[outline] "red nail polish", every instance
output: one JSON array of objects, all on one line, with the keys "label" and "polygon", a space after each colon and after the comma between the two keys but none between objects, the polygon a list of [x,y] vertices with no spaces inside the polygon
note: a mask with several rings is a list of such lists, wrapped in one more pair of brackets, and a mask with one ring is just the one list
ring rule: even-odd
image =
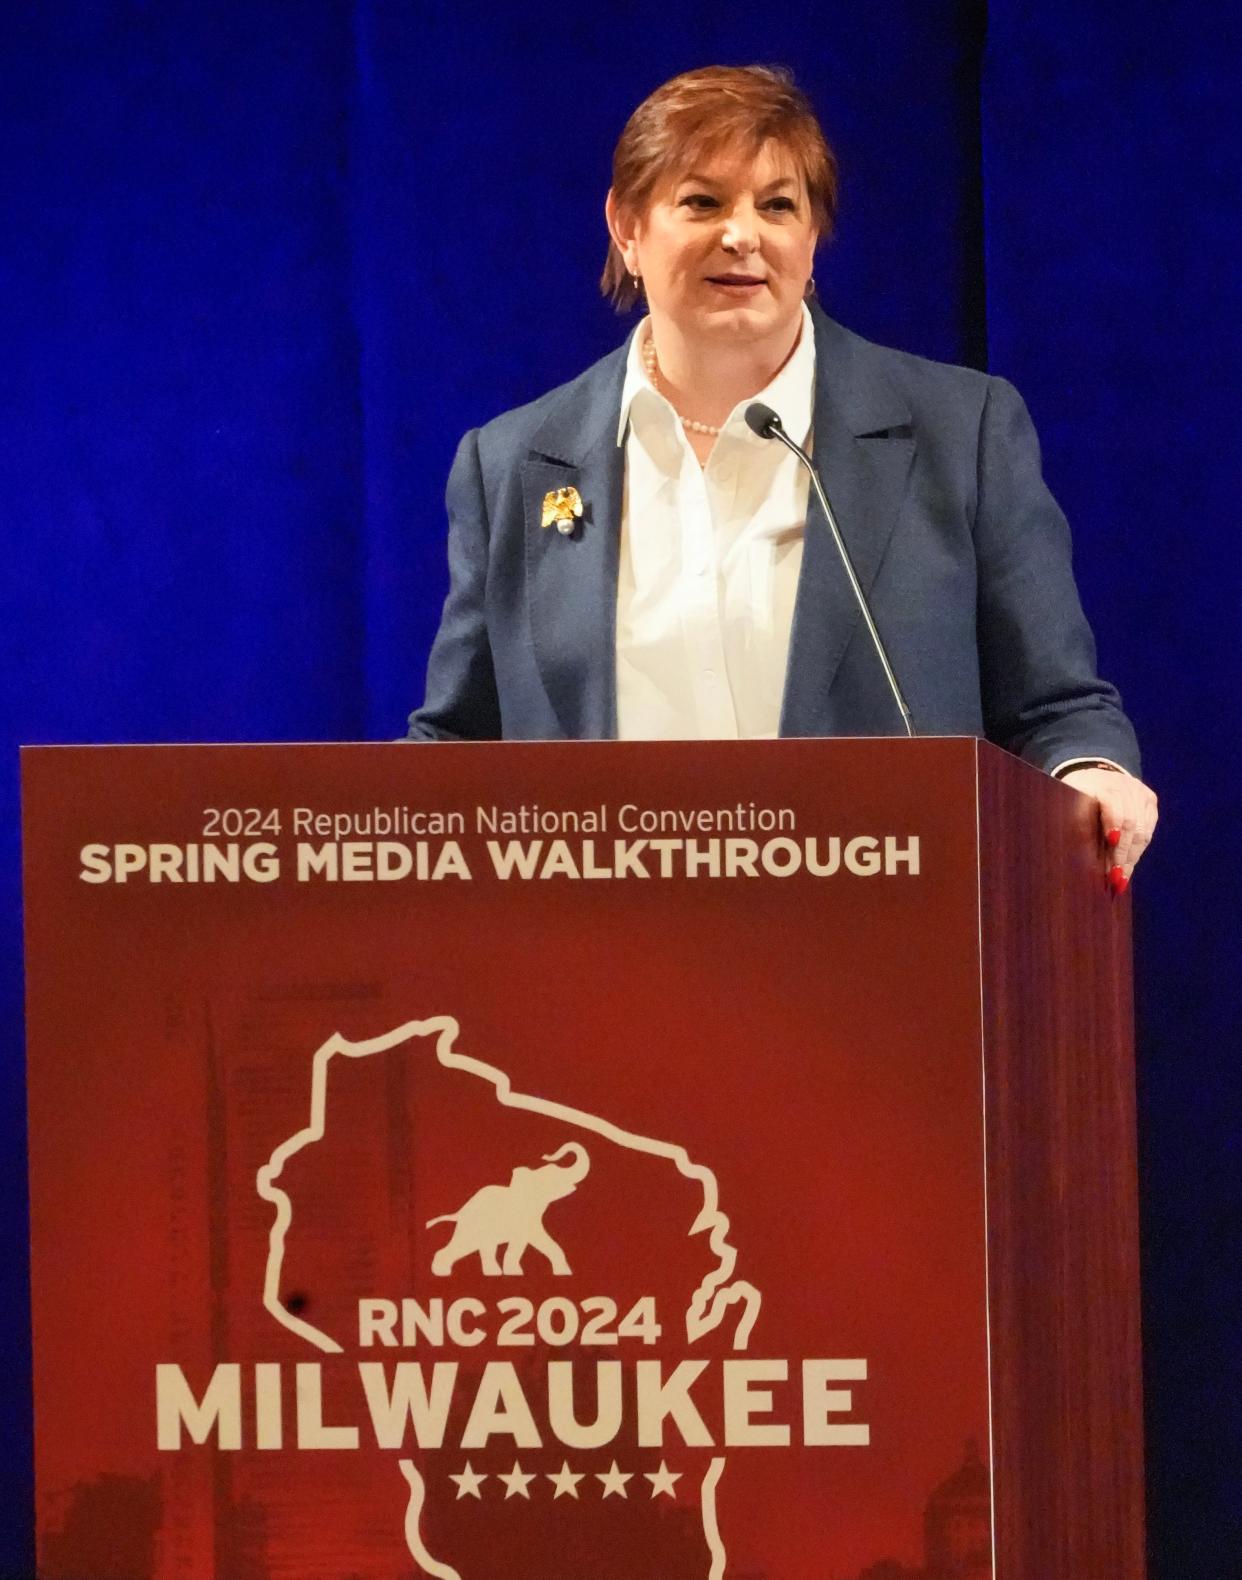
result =
[{"label": "red nail polish", "polygon": [[1112,829],[1107,832],[1106,839],[1108,846],[1114,848],[1119,844],[1121,837],[1121,830],[1117,829]]},{"label": "red nail polish", "polygon": [[1129,880],[1126,876],[1124,870],[1121,866],[1114,866],[1109,873],[1109,880],[1114,894],[1119,896],[1125,893],[1129,885]]}]

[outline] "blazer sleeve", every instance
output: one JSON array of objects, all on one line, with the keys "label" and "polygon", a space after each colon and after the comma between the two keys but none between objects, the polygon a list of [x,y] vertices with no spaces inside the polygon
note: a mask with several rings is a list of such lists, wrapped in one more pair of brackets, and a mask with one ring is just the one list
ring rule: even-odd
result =
[{"label": "blazer sleeve", "polygon": [[978,568],[977,633],[985,727],[989,737],[1047,771],[1075,757],[1107,757],[1137,775],[1140,767],[1137,740],[1115,689],[1097,676],[1095,645],[1073,578],[1069,528],[1042,475],[1038,440],[1025,405],[1013,386],[995,377],[989,383],[980,421],[975,539]]},{"label": "blazer sleeve", "polygon": [[409,716],[408,740],[498,739],[501,734],[501,718],[486,616],[486,593],[490,533],[478,449],[478,430],[471,430],[461,441],[447,483],[449,590],[429,658],[424,703]]}]

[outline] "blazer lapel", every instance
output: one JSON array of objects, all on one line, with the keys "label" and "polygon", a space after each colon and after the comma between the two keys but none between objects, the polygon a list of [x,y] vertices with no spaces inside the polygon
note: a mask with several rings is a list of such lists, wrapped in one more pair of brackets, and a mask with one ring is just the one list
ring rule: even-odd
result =
[{"label": "blazer lapel", "polygon": [[[568,387],[539,431],[520,469],[525,515],[526,584],[534,653],[544,687],[566,738],[616,738],[615,618],[625,451],[615,441],[625,363],[624,347]],[[544,495],[567,486],[578,488],[584,514],[569,536],[541,524]]]},{"label": "blazer lapel", "polygon": [[[628,346],[623,346],[560,393],[520,466],[524,505],[527,594],[534,651],[543,685],[566,738],[616,738],[616,603],[625,452],[615,439]],[[816,388],[812,452],[865,592],[870,592],[900,511],[916,451],[908,405],[879,369],[871,349],[813,307],[816,335]],[[785,737],[834,734],[829,695],[841,661],[861,619],[825,519],[812,490],[791,637],[780,730]],[[544,494],[567,485],[577,487],[584,506],[582,518],[570,536],[540,525]]]},{"label": "blazer lapel", "polygon": [[[813,457],[865,593],[870,593],[905,497],[915,452],[910,412],[903,398],[870,363],[869,348],[814,308],[816,331],[816,395],[813,423]],[[815,736],[835,733],[829,695],[843,656],[862,619],[823,513],[812,488],[791,635],[780,731],[783,736]],[[878,659],[874,659],[878,681],[884,683]]]}]

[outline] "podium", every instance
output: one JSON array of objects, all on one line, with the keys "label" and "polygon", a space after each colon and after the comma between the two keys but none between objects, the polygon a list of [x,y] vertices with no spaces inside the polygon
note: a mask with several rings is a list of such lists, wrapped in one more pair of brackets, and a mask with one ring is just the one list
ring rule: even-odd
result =
[{"label": "podium", "polygon": [[423,1574],[450,1580],[1140,1580],[1144,1567],[1129,903],[1106,894],[1089,803],[1025,765],[973,739],[762,742],[32,748],[23,757],[37,1509],[41,1577],[388,1579]]}]

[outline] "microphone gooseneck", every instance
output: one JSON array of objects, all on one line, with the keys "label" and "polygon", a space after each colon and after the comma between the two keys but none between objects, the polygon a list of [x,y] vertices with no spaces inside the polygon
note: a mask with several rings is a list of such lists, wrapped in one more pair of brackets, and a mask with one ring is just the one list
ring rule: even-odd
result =
[{"label": "microphone gooseneck", "polygon": [[744,411],[744,419],[750,429],[760,438],[777,440],[793,453],[808,472],[860,611],[869,633],[903,723],[908,738],[916,737],[910,710],[901,689],[857,575],[830,502],[814,465],[808,455],[786,432],[778,414],[763,402],[754,401]]}]

